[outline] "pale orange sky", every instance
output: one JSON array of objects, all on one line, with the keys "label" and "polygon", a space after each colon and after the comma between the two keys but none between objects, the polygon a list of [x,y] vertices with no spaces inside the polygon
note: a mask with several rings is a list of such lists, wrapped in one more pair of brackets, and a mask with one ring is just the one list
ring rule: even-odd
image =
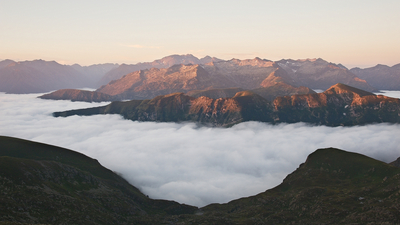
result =
[{"label": "pale orange sky", "polygon": [[258,57],[273,60],[285,58],[299,59],[306,58],[322,58],[333,63],[341,63],[350,68],[355,66],[367,67],[379,64],[393,65],[400,62],[400,29],[398,25],[400,21],[400,1],[388,0],[377,1],[369,0],[351,0],[321,1],[317,0],[247,1],[190,1],[177,0],[163,1],[159,0],[139,1],[109,1],[105,0],[91,1],[28,1],[0,1],[0,59],[27,60],[37,59],[54,60],[66,64],[76,63],[86,65],[109,62],[114,63],[134,63],[154,60],[172,54],[192,54],[199,57],[208,55],[224,59],[238,58],[242,59]]}]

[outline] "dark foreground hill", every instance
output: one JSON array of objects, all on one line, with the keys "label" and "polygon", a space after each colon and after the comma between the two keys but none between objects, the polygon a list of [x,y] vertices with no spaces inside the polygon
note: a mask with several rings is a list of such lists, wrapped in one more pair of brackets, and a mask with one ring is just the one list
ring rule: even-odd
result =
[{"label": "dark foreground hill", "polygon": [[392,166],[362,155],[332,148],[327,149],[320,149],[309,155],[305,163],[301,164],[297,170],[287,176],[280,185],[263,193],[250,197],[232,201],[226,204],[214,204],[202,208],[203,214],[202,221],[221,221],[221,224],[352,224],[400,224],[400,198],[399,194],[400,168]]},{"label": "dark foreground hill", "polygon": [[217,126],[227,126],[246,121],[256,121],[276,123],[288,123],[305,122],[313,124],[336,126],[344,125],[348,126],[383,122],[400,123],[400,100],[372,93],[342,84],[337,84],[322,93],[278,97],[271,102],[257,94],[250,91],[237,92],[233,98],[212,99],[204,96],[196,98],[180,93],[159,96],[150,100],[135,100],[124,102],[113,102],[107,106],[85,109],[72,110],[63,112],[56,112],[52,115],[59,117],[65,117],[75,115],[120,114],[126,119],[142,121],[177,122],[188,121]]},{"label": "dark foreground hill", "polygon": [[170,215],[186,213],[193,213],[197,208],[192,206],[182,205],[172,201],[150,199],[115,173],[101,166],[98,161],[76,152],[62,148],[14,138],[0,136],[0,221],[8,221],[33,224],[150,224],[166,222]]},{"label": "dark foreground hill", "polygon": [[170,201],[150,199],[113,172],[103,167],[95,160],[73,151],[57,147],[19,139],[0,136],[0,224],[183,224],[324,224],[400,224],[400,209],[400,168],[373,159],[362,155],[332,148],[320,149],[309,155],[306,161],[295,171],[287,176],[281,184],[274,188],[254,196],[238,199],[225,204],[212,204],[200,209]]}]

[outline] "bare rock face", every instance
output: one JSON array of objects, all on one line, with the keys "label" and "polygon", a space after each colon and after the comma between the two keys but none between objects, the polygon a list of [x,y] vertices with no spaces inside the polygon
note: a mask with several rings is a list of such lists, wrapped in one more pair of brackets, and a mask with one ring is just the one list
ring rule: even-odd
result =
[{"label": "bare rock face", "polygon": [[239,60],[235,59],[227,61],[212,62],[204,65],[195,64],[185,65],[181,64],[162,69],[154,68],[134,72],[126,75],[120,79],[101,87],[97,91],[110,95],[128,99],[146,99],[153,98],[158,95],[163,95],[178,92],[187,92],[195,90],[205,90],[219,88],[230,88],[253,89],[263,87],[268,87],[283,82],[293,84],[292,80],[287,76],[286,72],[273,62],[256,58],[252,60]]},{"label": "bare rock face", "polygon": [[177,64],[205,64],[211,62],[216,62],[221,60],[217,58],[208,56],[200,59],[190,54],[185,55],[173,55],[167,56],[161,59],[150,62],[139,63],[130,65],[123,64],[105,74],[98,84],[105,85],[114,80],[117,80],[121,78],[125,75],[136,71],[149,69],[153,68],[157,68],[159,69],[163,68],[167,68]]},{"label": "bare rock face", "polygon": [[331,63],[319,58],[320,59],[294,60],[281,60],[276,63],[283,68],[296,83],[300,86],[305,86],[314,89],[322,89],[324,90],[337,83],[341,83],[361,89],[367,91],[377,91],[377,89],[369,84],[365,80],[361,79],[354,74],[342,65],[338,65]]},{"label": "bare rock face", "polygon": [[152,98],[158,95],[163,95],[178,92],[186,92],[191,90],[204,89],[211,87],[218,85],[217,84],[207,71],[206,71],[199,65],[186,65],[180,64],[168,68],[162,69],[153,68],[149,70],[143,70],[134,72],[126,75],[119,80],[113,81],[106,85],[101,87],[97,91],[122,98],[131,99],[147,99]]},{"label": "bare rock face", "polygon": [[377,65],[373,67],[369,68],[362,69],[358,68],[354,68],[350,70],[353,73],[358,77],[365,80],[370,84],[375,87],[381,90],[400,90],[400,63],[391,67],[384,65]]},{"label": "bare rock face", "polygon": [[396,158],[398,159],[390,163],[390,165],[392,165],[396,167],[399,167],[400,169],[400,157],[398,158]]}]

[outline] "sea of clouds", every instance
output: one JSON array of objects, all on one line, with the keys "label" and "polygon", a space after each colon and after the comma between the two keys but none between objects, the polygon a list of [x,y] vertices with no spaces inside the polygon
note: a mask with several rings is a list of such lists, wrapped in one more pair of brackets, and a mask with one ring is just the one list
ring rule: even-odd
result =
[{"label": "sea of clouds", "polygon": [[[258,194],[281,183],[285,176],[295,170],[306,158],[311,153],[319,148],[334,147],[363,154],[387,162],[393,161],[400,156],[400,125],[383,124],[349,127],[340,127],[312,126],[302,123],[273,125],[256,122],[241,123],[230,128],[213,128],[199,126],[193,123],[168,123],[140,122],[125,120],[118,115],[101,115],[86,117],[75,116],[64,118],[53,118],[51,112],[105,105],[108,103],[89,103],[65,101],[43,100],[37,98],[38,94],[17,95],[0,93],[0,135],[16,137],[55,145],[71,149],[97,159],[104,166],[120,174],[130,182],[152,198],[173,200],[191,205],[202,206],[212,203],[224,203],[237,198]],[[383,94],[394,97],[400,97],[400,92],[388,91]]]}]

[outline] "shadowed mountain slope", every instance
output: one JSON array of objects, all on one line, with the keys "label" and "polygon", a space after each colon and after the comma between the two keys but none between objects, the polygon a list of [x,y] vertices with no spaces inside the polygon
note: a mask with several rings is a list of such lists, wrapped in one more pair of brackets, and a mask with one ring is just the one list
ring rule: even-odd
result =
[{"label": "shadowed mountain slope", "polygon": [[280,185],[263,193],[250,197],[232,201],[226,204],[213,204],[202,208],[203,215],[208,221],[223,220],[228,224],[384,224],[398,224],[400,220],[398,209],[400,205],[400,198],[397,194],[400,190],[400,169],[377,160],[358,154],[332,148],[320,149],[309,155],[305,163],[301,164],[297,170],[287,176]]},{"label": "shadowed mountain slope", "polygon": [[[150,199],[113,172],[103,167],[95,160],[73,151],[49,145],[8,137],[0,136],[0,224],[357,224],[400,224],[400,215],[398,211],[400,204],[400,168],[385,163],[360,154],[348,152],[334,148],[320,149],[309,155],[305,163],[286,177],[280,185],[257,195],[234,200],[225,204],[211,204],[200,209],[170,201]],[[249,93],[243,92],[240,96],[248,96]]]},{"label": "shadowed mountain slope", "polygon": [[0,136],[0,221],[8,221],[33,224],[145,224],[164,223],[168,221],[168,215],[187,213],[192,213],[198,208],[179,204],[173,201],[157,200],[150,199],[119,176],[100,165],[98,161],[76,152],[54,146],[8,137]]},{"label": "shadowed mountain slope", "polygon": [[368,92],[342,84],[336,84],[323,93],[278,97],[272,102],[250,91],[237,92],[233,98],[212,99],[204,96],[196,98],[180,93],[158,96],[150,100],[135,100],[124,102],[114,102],[106,106],[86,109],[73,110],[62,112],[56,112],[52,115],[57,117],[61,116],[107,114],[121,114],[125,119],[144,121],[176,122],[189,121],[218,126],[230,126],[237,123],[247,121],[257,121],[277,123],[283,122],[288,123],[305,122],[324,125],[335,126],[344,125],[348,126],[383,122],[400,123],[400,100]]}]

